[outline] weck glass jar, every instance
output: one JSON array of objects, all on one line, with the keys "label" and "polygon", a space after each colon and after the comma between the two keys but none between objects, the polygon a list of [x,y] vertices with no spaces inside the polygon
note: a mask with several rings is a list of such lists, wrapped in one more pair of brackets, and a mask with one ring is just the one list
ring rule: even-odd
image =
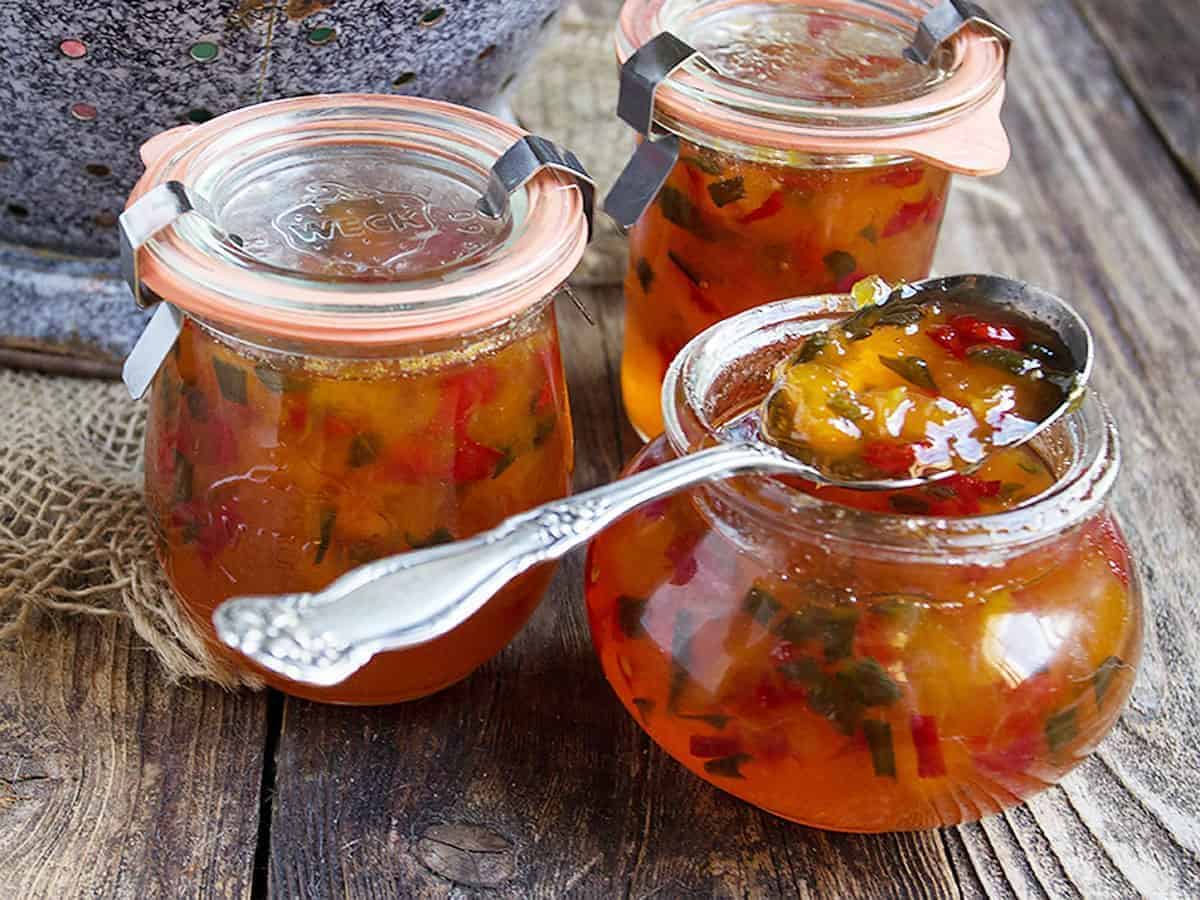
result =
[{"label": "weck glass jar", "polygon": [[[210,615],[230,596],[318,591],[353,567],[382,556],[471,536],[520,511],[568,493],[572,468],[572,433],[552,299],[582,255],[588,231],[581,194],[563,174],[543,170],[512,195],[508,210],[495,219],[476,209],[495,161],[525,133],[480,112],[412,98],[343,95],[295,99],[248,108],[153,140],[144,151],[147,167],[130,204],[167,181],[183,184],[203,214],[185,214],[146,243],[139,255],[142,289],[183,310],[183,327],[151,387],[146,443],[146,499],[167,576],[180,601],[218,653]],[[534,610],[552,574],[545,566],[513,582],[467,622],[446,637],[409,650],[382,654],[348,680],[330,688],[307,687],[259,670],[265,681],[295,695],[336,703],[385,703],[426,695],[466,676],[507,644]]]},{"label": "weck glass jar", "polygon": [[904,56],[930,3],[914,0],[627,0],[621,12],[615,45],[621,63],[658,34],[669,31],[699,51],[708,65],[694,58],[659,85],[654,104],[654,132],[677,135],[681,153],[656,199],[631,229],[622,384],[626,409],[635,428],[647,438],[660,432],[659,391],[667,366],[686,342],[715,321],[762,303],[791,297],[844,291],[864,276],[877,274],[892,282],[928,276],[953,174],[989,175],[1003,170],[1010,150],[999,116],[1005,88],[1006,42],[993,32],[971,24],[936,51],[927,65]]},{"label": "weck glass jar", "polygon": [[[698,487],[630,514],[592,543],[585,572],[592,637],[607,677],[625,707],[656,742],[698,776],[777,815],[816,827],[865,832],[927,828],[969,821],[1015,804],[1064,777],[1111,729],[1130,693],[1140,656],[1143,597],[1127,546],[1107,504],[1120,465],[1114,424],[1094,394],[1028,449],[1019,448],[967,483],[998,488],[991,501],[1032,485],[1031,497],[1009,497],[1008,509],[984,514],[957,504],[978,499],[961,490],[942,514],[900,514],[878,493],[852,508],[857,492],[813,490],[785,479],[743,478]],[[775,365],[811,334],[855,309],[849,298],[829,297],[772,303],[723,322],[691,342],[668,371],[663,397],[666,432],[639,453],[625,474],[644,470],[719,440],[719,430],[768,394]]]}]

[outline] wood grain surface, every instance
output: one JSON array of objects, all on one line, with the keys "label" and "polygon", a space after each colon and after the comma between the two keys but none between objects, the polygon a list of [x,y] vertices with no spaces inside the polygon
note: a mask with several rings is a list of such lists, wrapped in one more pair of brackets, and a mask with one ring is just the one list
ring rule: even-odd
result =
[{"label": "wood grain surface", "polygon": [[1200,7],[1195,0],[1155,0],[1151,3],[1126,0],[1076,0],[1078,11],[1095,31],[1110,54],[1133,96],[1179,162],[1187,169],[1193,182],[1200,182]]},{"label": "wood grain surface", "polygon": [[[957,181],[936,264],[938,271],[999,271],[1036,282],[1075,302],[1094,327],[1099,353],[1097,384],[1122,427],[1125,466],[1115,501],[1140,563],[1149,601],[1144,665],[1129,708],[1101,750],[1062,783],[1026,805],[978,824],[922,834],[859,836],[818,832],[772,818],[693,777],[648,741],[619,706],[592,655],[581,598],[581,554],[566,559],[544,604],[513,646],[466,681],[427,700],[385,709],[344,709],[253,697],[161,685],[151,664],[118,629],[115,652],[89,630],[50,632],[31,649],[0,658],[0,896],[511,897],[1200,897],[1200,604],[1200,552],[1200,460],[1187,437],[1200,410],[1200,300],[1200,206],[1195,179],[1195,82],[1169,80],[1168,55],[1200,56],[1195,0],[1136,4],[1107,0],[1011,0],[1002,18],[1018,38],[1005,117],[1015,145],[1011,168],[997,179]],[[620,289],[591,283],[579,290],[600,321],[590,329],[566,303],[560,311],[578,444],[577,488],[609,481],[638,445],[621,412],[617,376],[621,326]],[[614,0],[586,0],[568,20],[568,28],[607,30]],[[604,119],[590,137],[600,152],[629,141],[622,126]],[[265,812],[256,879],[254,853],[261,779]]]},{"label": "wood grain surface", "polygon": [[64,623],[0,653],[0,897],[21,900],[29,898],[243,898],[251,895],[267,719],[265,696],[235,695],[207,685],[168,686],[151,655],[126,626],[114,619],[100,623]]}]

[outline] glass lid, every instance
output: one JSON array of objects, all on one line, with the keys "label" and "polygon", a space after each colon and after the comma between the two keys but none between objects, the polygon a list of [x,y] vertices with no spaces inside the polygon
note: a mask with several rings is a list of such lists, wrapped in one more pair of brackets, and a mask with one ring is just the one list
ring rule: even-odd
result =
[{"label": "glass lid", "polygon": [[[625,0],[617,30],[616,49],[621,64],[654,36],[669,31],[698,50],[701,57],[690,60],[661,84],[656,97],[656,120],[660,126],[701,143],[706,135],[749,146],[818,153],[860,152],[897,153],[927,158],[955,170],[977,174],[1002,169],[1008,153],[998,116],[1004,88],[1006,45],[996,34],[975,24],[965,28],[935,51],[928,63],[918,63],[906,55],[922,21],[935,5],[929,0]],[[897,137],[936,132],[976,115],[971,130],[987,132],[982,153],[977,139],[960,133],[951,136],[958,145],[928,145]]]},{"label": "glass lid", "polygon": [[486,185],[486,174],[458,160],[435,155],[422,148],[388,142],[339,140],[312,147],[299,154],[288,145],[229,173],[206,192],[216,225],[245,253],[240,263],[307,278],[351,282],[416,282],[435,278],[448,279],[501,253],[526,212],[523,205],[510,215],[495,219],[480,214],[475,207]]},{"label": "glass lid", "polygon": [[151,239],[141,251],[142,278],[149,289],[194,315],[291,336],[381,342],[419,332],[441,335],[484,327],[538,301],[566,279],[586,245],[587,226],[578,189],[564,176],[544,170],[511,195],[509,206],[499,217],[488,217],[476,207],[488,188],[491,166],[524,132],[483,113],[416,98],[362,95],[331,95],[265,103],[153,139],[143,151],[148,167],[129,202],[165,180],[183,183],[197,208]]},{"label": "glass lid", "polygon": [[953,53],[943,47],[928,66],[908,60],[903,53],[911,42],[916,23],[909,19],[883,15],[877,7],[851,5],[835,8],[814,7],[793,3],[761,2],[711,5],[717,8],[706,13],[703,4],[683,10],[678,2],[666,3],[659,19],[673,24],[670,29],[702,53],[724,78],[746,90],[789,99],[813,107],[871,107],[906,101],[923,96],[947,78],[953,63]]}]

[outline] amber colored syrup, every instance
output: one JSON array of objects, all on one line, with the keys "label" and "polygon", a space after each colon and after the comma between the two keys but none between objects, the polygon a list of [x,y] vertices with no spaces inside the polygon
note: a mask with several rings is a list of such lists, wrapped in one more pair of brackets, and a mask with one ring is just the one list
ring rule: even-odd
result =
[{"label": "amber colored syrup", "polygon": [[[587,564],[587,600],[593,640],[610,683],[629,711],[663,748],[700,777],[777,815],[815,826],[848,831],[906,830],[970,821],[1018,802],[1057,780],[1079,762],[1111,728],[1130,691],[1140,654],[1141,612],[1125,541],[1106,511],[1050,539],[985,560],[982,554],[915,560],[778,528],[752,539],[716,522],[694,494],[683,494],[628,515],[592,543]],[[956,495],[911,493],[942,516],[998,512],[1027,502],[1052,484],[1051,473],[1032,450],[1002,450],[956,487]],[[892,495],[826,490],[822,497],[884,512],[896,512]],[[646,469],[671,457],[660,438],[636,457],[629,470]],[[980,485],[1006,485],[994,493]]]},{"label": "amber colored syrup", "polygon": [[[280,357],[256,359],[189,321],[159,376],[152,395],[146,446],[146,491],[150,513],[159,533],[161,558],[175,591],[210,639],[212,610],[230,596],[316,591],[361,563],[403,551],[473,535],[514,514],[568,493],[572,463],[572,435],[553,312],[546,308],[539,327],[492,352],[429,369],[393,362],[311,360],[283,369]],[[391,702],[425,695],[464,677],[506,645],[536,607],[552,573],[545,567],[515,580],[467,622],[443,638],[417,648],[382,654],[341,685],[313,689],[260,671],[269,683],[297,695],[330,702],[365,704]]]}]

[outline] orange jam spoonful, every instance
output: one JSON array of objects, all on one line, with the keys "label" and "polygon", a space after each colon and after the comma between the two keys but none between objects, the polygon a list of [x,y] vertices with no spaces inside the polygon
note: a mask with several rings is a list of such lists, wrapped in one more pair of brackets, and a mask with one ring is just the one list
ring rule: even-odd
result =
[{"label": "orange jam spoonful", "polygon": [[954,276],[893,288],[876,277],[858,283],[853,290],[861,309],[847,319],[808,336],[799,349],[777,366],[775,385],[762,404],[760,427],[762,438],[820,471],[827,481],[849,483],[861,490],[895,489],[900,481],[935,480],[974,468],[994,449],[1026,443],[1063,415],[1083,390],[1092,365],[1092,339],[1084,322],[1062,300],[1024,284],[993,276]]}]

